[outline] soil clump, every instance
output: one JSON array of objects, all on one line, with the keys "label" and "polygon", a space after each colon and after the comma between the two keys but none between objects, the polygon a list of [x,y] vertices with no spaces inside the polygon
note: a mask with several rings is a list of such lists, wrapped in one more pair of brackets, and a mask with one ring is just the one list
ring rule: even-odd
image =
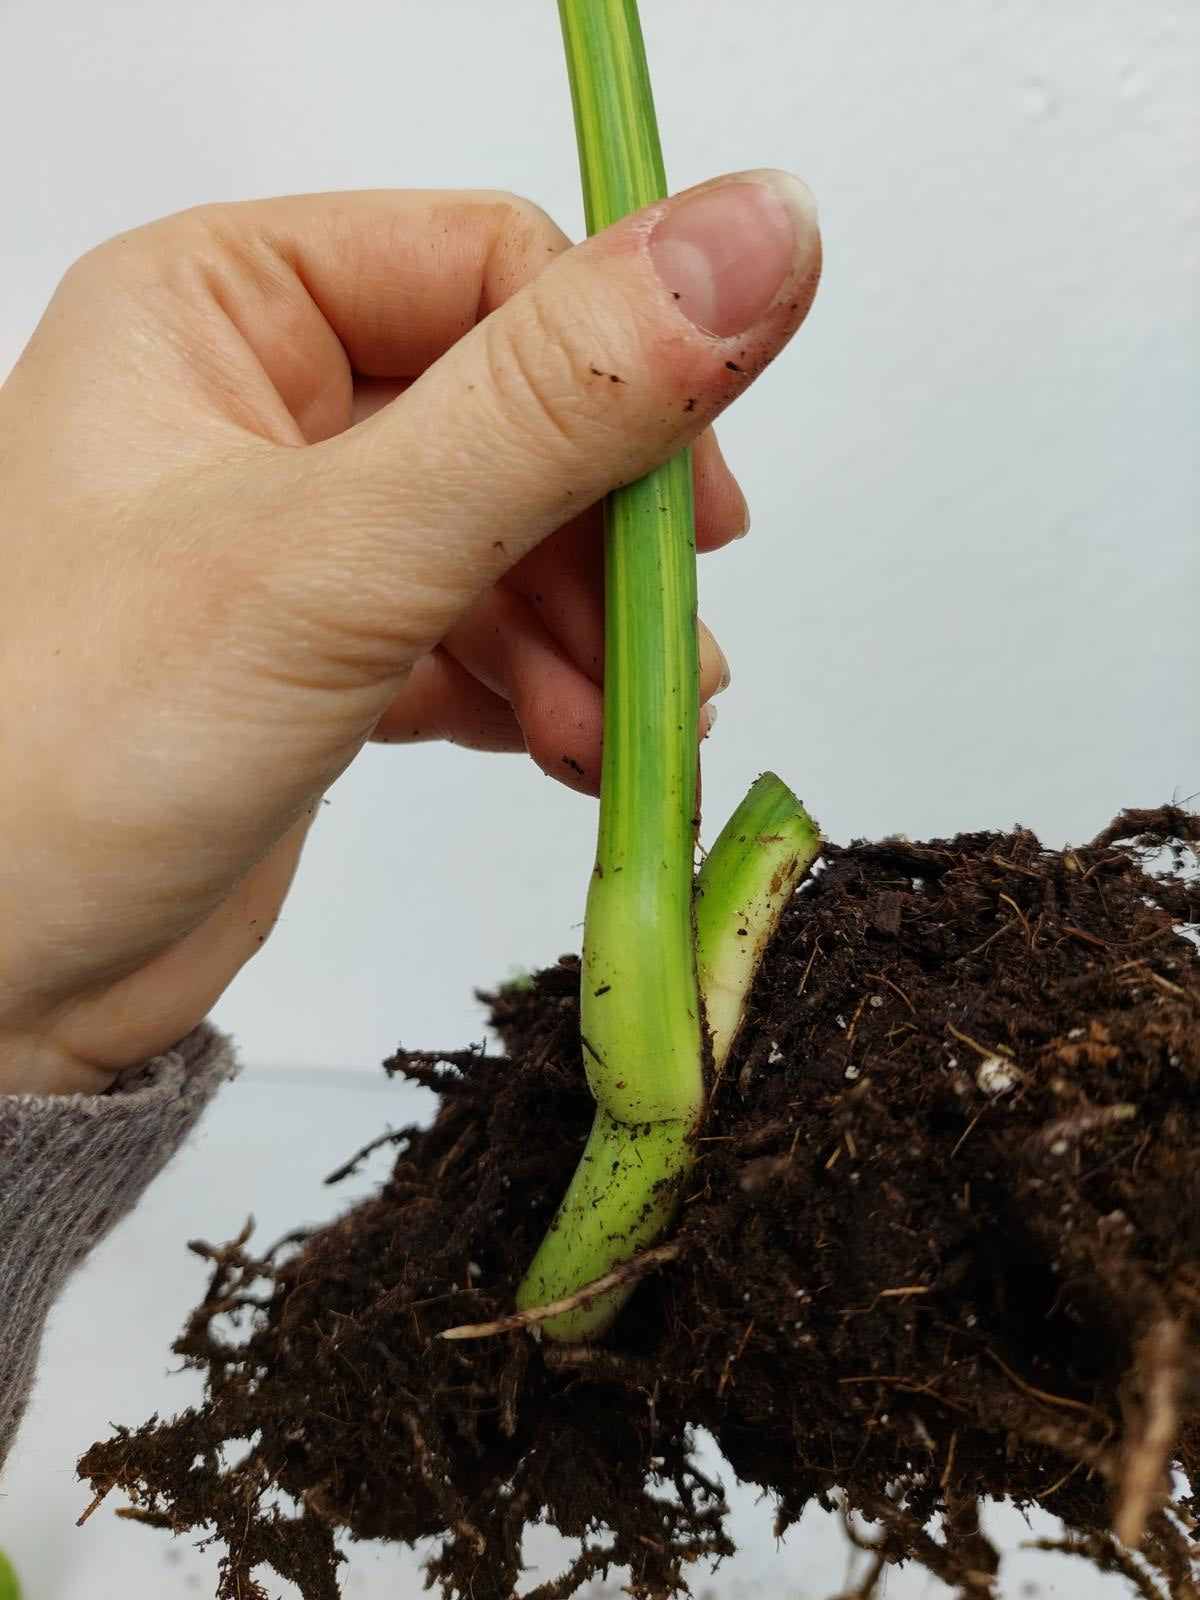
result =
[{"label": "soil clump", "polygon": [[[579,1157],[593,1113],[580,1062],[576,960],[488,997],[503,1052],[399,1053],[387,1066],[439,1094],[433,1125],[399,1134],[393,1171],[379,1194],[330,1224],[259,1255],[246,1237],[220,1248],[193,1245],[213,1263],[208,1291],[174,1348],[207,1376],[203,1405],[93,1445],[80,1464],[99,1496],[122,1489],[145,1521],[216,1537],[223,1551],[220,1600],[266,1600],[271,1568],[312,1600],[337,1600],[344,1538],[438,1539],[428,1570],[447,1598],[562,1600],[612,1568],[639,1600],[684,1594],[693,1561],[729,1552],[721,1489],[696,1464],[693,1430],[710,1431],[739,1479],[771,1494],[783,1529],[813,1500],[870,1519],[875,1569],[916,1560],[970,1600],[1003,1593],[998,1555],[978,1528],[979,1502],[1004,1495],[1062,1518],[1062,1547],[1127,1578],[1132,1594],[1195,1600],[1200,1442],[1200,971],[1196,817],[1169,808],[1124,814],[1090,846],[1052,853],[1027,831],[827,847],[821,868],[792,901],[759,975],[746,1024],[713,1099],[673,1243],[599,1347],[561,1347],[526,1330],[462,1343],[437,1338],[444,1329],[503,1315]],[[522,1534],[540,1519],[583,1541],[579,1556],[557,1580],[522,1589]]]}]

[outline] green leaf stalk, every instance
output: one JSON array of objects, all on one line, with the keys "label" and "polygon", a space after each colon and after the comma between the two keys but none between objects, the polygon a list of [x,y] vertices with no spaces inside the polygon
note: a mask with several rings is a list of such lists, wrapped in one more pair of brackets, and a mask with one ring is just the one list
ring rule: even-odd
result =
[{"label": "green leaf stalk", "polygon": [[[818,847],[818,832],[785,786],[769,775],[760,780],[721,836],[693,884],[697,800],[698,664],[694,511],[689,450],[646,477],[609,495],[605,503],[606,547],[605,723],[597,854],[587,901],[581,983],[581,1030],[586,1072],[597,1107],[593,1129],[569,1189],[517,1295],[521,1309],[558,1301],[652,1243],[674,1214],[706,1102],[702,977],[715,1067],[723,1066],[758,961],[787,897]],[[665,197],[666,183],[636,0],[559,0],[589,233]],[[566,1340],[594,1339],[606,1330],[630,1292],[615,1291],[543,1324],[549,1336]]]}]

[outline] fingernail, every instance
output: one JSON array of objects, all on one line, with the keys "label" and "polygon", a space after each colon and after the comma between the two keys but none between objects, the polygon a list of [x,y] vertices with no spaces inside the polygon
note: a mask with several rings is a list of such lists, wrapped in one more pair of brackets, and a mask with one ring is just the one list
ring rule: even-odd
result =
[{"label": "fingernail", "polygon": [[699,652],[701,660],[702,676],[708,676],[708,669],[715,666],[718,680],[713,693],[722,693],[731,684],[731,670],[727,659],[722,649],[705,623],[698,619],[699,639]]},{"label": "fingernail", "polygon": [[810,257],[816,240],[815,205],[807,187],[787,173],[770,171],[730,180],[689,195],[670,207],[651,235],[648,248],[657,275],[675,299],[681,312],[698,327],[723,338],[750,329],[770,306],[787,278]]},{"label": "fingernail", "polygon": [[739,540],[745,538],[748,534],[751,527],[751,515],[748,503],[743,498],[744,511],[744,515],[741,527],[734,537]]},{"label": "fingernail", "polygon": [[718,714],[718,709],[716,705],[710,702],[702,708],[703,731],[701,737],[707,738],[716,722]]}]

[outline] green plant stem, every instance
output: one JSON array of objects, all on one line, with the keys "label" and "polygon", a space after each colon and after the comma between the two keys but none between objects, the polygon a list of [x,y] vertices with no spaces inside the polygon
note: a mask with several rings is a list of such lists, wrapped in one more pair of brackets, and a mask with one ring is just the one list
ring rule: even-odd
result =
[{"label": "green plant stem", "polygon": [[14,1569],[6,1556],[0,1550],[0,1600],[21,1600],[21,1592]]},{"label": "green plant stem", "polygon": [[[606,501],[605,731],[597,853],[586,909],[580,1020],[588,1079],[597,1103],[596,1126],[572,1188],[517,1297],[523,1305],[561,1296],[625,1258],[657,1233],[671,1211],[674,1187],[689,1164],[691,1138],[704,1101],[701,1028],[692,922],[692,863],[699,711],[694,520],[690,452],[685,452],[643,479],[617,490]],[[665,196],[666,185],[636,4],[631,0],[560,0],[559,8],[571,84],[588,229],[595,231]],[[614,1313],[603,1306],[590,1308],[592,1332]],[[593,1195],[601,1164],[607,1176]]]},{"label": "green plant stem", "polygon": [[[745,1003],[767,945],[796,886],[820,850],[820,833],[794,795],[777,777],[768,773],[759,778],[713,845],[696,880],[696,944],[702,1000],[709,1025],[713,1071],[719,1078],[744,1017]],[[521,1309],[546,1304],[597,1278],[652,1243],[674,1214],[681,1184],[695,1159],[694,1123],[675,1119],[632,1125],[620,1122],[599,1106],[587,1145],[564,1199],[517,1297]],[[618,1289],[541,1324],[545,1332],[558,1340],[582,1341],[603,1334],[634,1290]]]},{"label": "green plant stem", "polygon": [[[698,666],[694,516],[690,452],[685,452],[648,476],[613,493],[606,500],[605,724],[597,853],[587,901],[581,983],[581,1031],[587,1077],[597,1106],[593,1128],[570,1187],[516,1296],[522,1310],[560,1300],[652,1243],[671,1218],[695,1155],[695,1139],[705,1104],[704,1059],[692,873],[697,798]],[[588,230],[594,232],[664,197],[665,177],[635,0],[558,0],[574,108]],[[769,776],[759,781],[715,846],[699,883],[702,957],[714,998],[714,1054],[719,1070],[740,1021],[744,997],[788,893],[816,849],[816,831],[783,784]],[[579,1341],[603,1334],[626,1300],[628,1291],[616,1291],[542,1324],[550,1337]]]},{"label": "green plant stem", "polygon": [[820,853],[820,831],[788,787],[771,772],[762,774],[725,826],[697,874],[695,912],[697,961],[715,1073],[719,1076],[743,1019],[746,999],[769,940],[795,887]]},{"label": "green plant stem", "polygon": [[[693,1119],[702,1105],[701,1045],[691,906],[697,772],[698,658],[694,516],[690,451],[606,499],[606,613],[604,739],[597,853],[585,918],[581,1019],[588,1076],[599,1105],[623,1123]],[[664,197],[666,183],[635,0],[560,0],[589,232]]]}]

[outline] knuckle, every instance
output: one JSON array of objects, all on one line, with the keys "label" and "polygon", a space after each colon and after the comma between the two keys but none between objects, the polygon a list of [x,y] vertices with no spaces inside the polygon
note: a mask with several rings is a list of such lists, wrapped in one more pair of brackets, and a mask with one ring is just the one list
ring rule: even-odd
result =
[{"label": "knuckle", "polygon": [[532,202],[517,195],[494,193],[484,199],[486,211],[482,243],[480,315],[485,315],[507,301],[569,247],[570,241],[548,214]]},{"label": "knuckle", "polygon": [[204,214],[214,208],[196,207],[166,216],[113,236],[93,247],[75,264],[75,268],[89,270],[110,270],[133,267],[158,260],[165,255],[191,251],[206,235],[203,222]]},{"label": "knuckle", "polygon": [[544,209],[528,198],[510,191],[482,191],[481,198],[494,207],[494,227],[497,240],[508,237],[524,242],[553,245],[556,249],[567,246],[570,241],[557,224]]},{"label": "knuckle", "polygon": [[78,293],[94,296],[100,288],[110,292],[133,294],[157,285],[193,297],[216,269],[225,250],[218,219],[228,208],[205,206],[182,211],[119,234],[95,246],[76,261],[65,275],[61,287],[67,294]]}]

